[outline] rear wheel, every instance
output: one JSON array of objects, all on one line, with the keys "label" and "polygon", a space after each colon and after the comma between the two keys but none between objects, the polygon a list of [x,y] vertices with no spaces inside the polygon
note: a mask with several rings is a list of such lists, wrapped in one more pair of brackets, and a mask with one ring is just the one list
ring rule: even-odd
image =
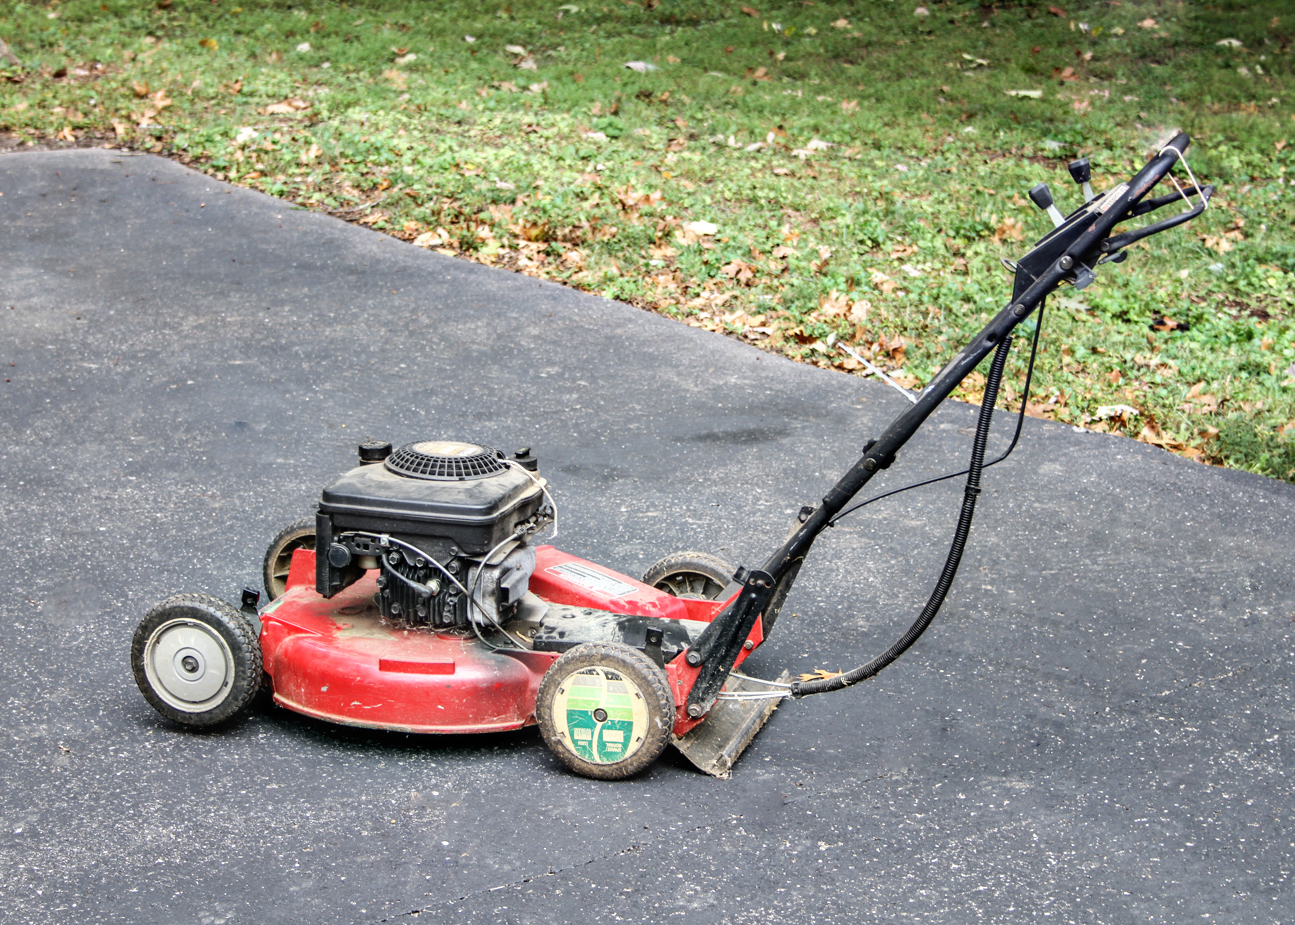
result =
[{"label": "rear wheel", "polygon": [[205,727],[228,721],[246,709],[257,693],[262,680],[262,655],[256,631],[249,617],[219,599],[203,594],[174,595],[151,610],[137,626],[132,642],[131,661],[136,683],[148,702],[164,717],[188,726]]},{"label": "rear wheel", "polygon": [[718,600],[731,580],[735,570],[734,566],[715,556],[704,552],[686,551],[672,554],[664,558],[647,570],[642,579],[644,583],[677,597],[707,600]]},{"label": "rear wheel", "polygon": [[292,554],[298,549],[314,550],[316,543],[316,527],[314,518],[307,518],[284,528],[271,542],[266,552],[263,562],[263,580],[268,599],[273,600],[281,596],[286,590],[287,578],[291,564]]},{"label": "rear wheel", "polygon": [[669,741],[674,723],[675,709],[666,674],[639,650],[620,644],[589,643],[575,647],[557,659],[544,676],[539,689],[536,709],[539,726],[549,748],[566,766],[585,777],[616,781],[637,774],[655,761]]}]

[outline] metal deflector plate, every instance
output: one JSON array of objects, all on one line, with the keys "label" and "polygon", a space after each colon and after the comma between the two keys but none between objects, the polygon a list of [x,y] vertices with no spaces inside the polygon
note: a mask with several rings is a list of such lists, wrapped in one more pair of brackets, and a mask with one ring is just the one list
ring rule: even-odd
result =
[{"label": "metal deflector plate", "polygon": [[[720,700],[715,703],[704,722],[681,737],[672,737],[673,744],[688,760],[705,773],[723,779],[729,779],[735,762],[767,721],[781,700],[775,698],[748,700]],[[772,689],[765,683],[735,673],[730,676],[724,689],[729,692],[759,691],[768,692]],[[786,670],[776,679],[781,683],[788,683],[790,675]]]}]

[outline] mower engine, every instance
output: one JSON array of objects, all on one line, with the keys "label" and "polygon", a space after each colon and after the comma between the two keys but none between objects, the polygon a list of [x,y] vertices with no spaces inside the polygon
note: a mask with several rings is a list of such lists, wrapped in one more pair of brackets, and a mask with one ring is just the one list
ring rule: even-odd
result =
[{"label": "mower engine", "polygon": [[501,624],[512,618],[536,567],[536,553],[526,540],[553,519],[552,506],[545,503],[544,480],[537,476],[537,462],[525,448],[509,460],[502,452],[479,445],[448,441],[425,441],[406,445],[393,452],[390,443],[362,443],[359,465],[324,488],[316,519],[316,591],[329,599],[357,581],[366,570],[379,569],[377,604],[384,618],[407,625],[443,629]]}]

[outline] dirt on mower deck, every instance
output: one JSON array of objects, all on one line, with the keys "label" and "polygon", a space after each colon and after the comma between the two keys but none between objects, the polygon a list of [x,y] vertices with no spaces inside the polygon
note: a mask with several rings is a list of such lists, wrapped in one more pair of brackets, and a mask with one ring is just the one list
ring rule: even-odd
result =
[{"label": "dirt on mower deck", "polygon": [[[535,732],[437,738],[339,728],[268,708],[226,731],[195,736],[163,722],[136,691],[126,658],[134,624],[158,600],[183,590],[231,598],[257,579],[268,539],[312,511],[322,485],[350,465],[359,440],[446,437],[533,448],[558,502],[561,548],[633,575],[673,550],[701,549],[750,566],[782,540],[801,505],[815,502],[904,401],[886,386],[804,366],[616,303],[442,256],[212,180],[166,160],[89,150],[0,156],[0,241],[6,261],[0,301],[0,502],[11,577],[0,597],[4,753],[0,763],[0,919],[27,922],[380,922],[417,912],[419,922],[669,922],[1194,921],[1273,923],[1295,919],[1292,765],[1295,486],[1198,465],[1131,441],[1029,419],[1017,454],[988,473],[962,571],[941,617],[905,657],[868,685],[780,706],[724,782],[669,758],[635,781],[608,785],[564,773]],[[744,668],[756,676],[850,668],[877,653],[909,625],[934,582],[952,532],[961,486],[954,481],[891,499],[845,521],[818,543],[771,638]],[[878,492],[963,466],[976,409],[948,402],[875,485]]]}]

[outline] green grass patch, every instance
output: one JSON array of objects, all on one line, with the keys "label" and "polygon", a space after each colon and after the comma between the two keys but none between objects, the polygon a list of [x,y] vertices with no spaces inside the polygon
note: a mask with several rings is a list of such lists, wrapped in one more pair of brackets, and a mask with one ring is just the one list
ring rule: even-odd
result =
[{"label": "green grass patch", "polygon": [[[113,144],[174,156],[210,174],[446,252],[608,295],[817,365],[857,371],[836,343],[851,344],[903,381],[921,385],[1009,296],[1000,258],[1017,256],[1049,226],[1024,193],[1046,179],[1064,208],[1079,202],[1064,165],[1079,154],[1091,158],[1098,191],[1128,176],[1174,127],[1193,134],[1192,167],[1220,189],[1211,209],[1193,224],[1146,242],[1084,292],[1061,292],[1049,305],[1032,414],[1137,437],[1196,458],[1295,481],[1295,216],[1290,187],[1295,158],[1290,52],[1295,16],[1286,2],[965,3],[755,3],[678,0],[511,4],[166,2],[11,3],[0,32],[21,63],[0,70],[0,129],[21,144]],[[974,380],[960,394],[978,399]]]}]

